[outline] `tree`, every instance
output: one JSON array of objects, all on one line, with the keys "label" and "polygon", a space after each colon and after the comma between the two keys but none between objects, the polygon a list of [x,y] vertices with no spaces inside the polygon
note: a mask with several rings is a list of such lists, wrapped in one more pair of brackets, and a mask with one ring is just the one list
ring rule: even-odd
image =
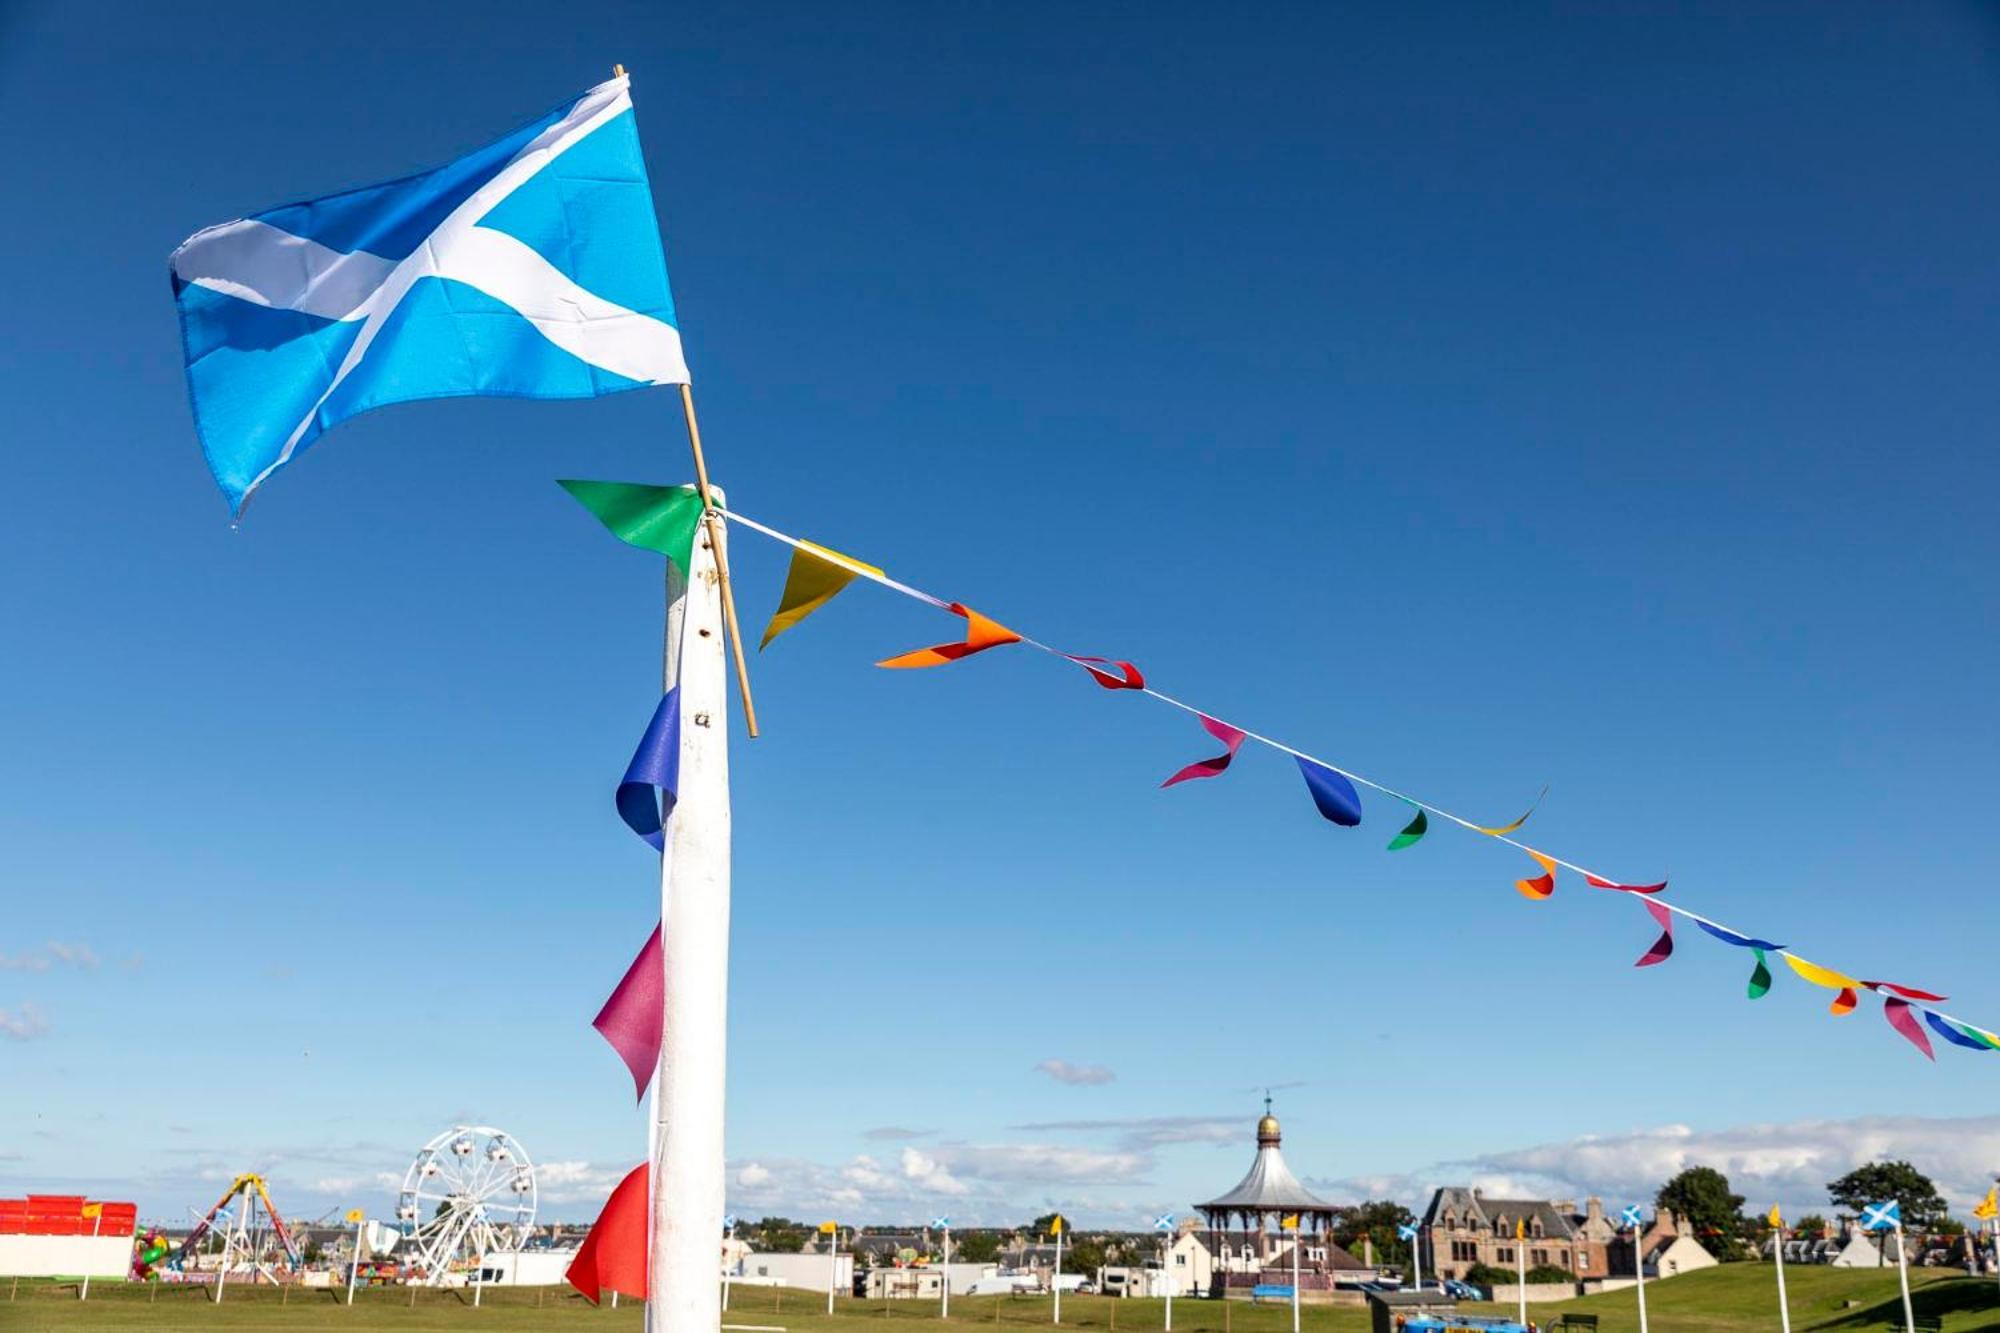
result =
[{"label": "tree", "polygon": [[1795,1237],[1815,1240],[1820,1239],[1829,1226],[1824,1216],[1816,1213],[1810,1213],[1796,1220],[1790,1229]]},{"label": "tree", "polygon": [[998,1233],[991,1231],[969,1231],[962,1233],[955,1233],[952,1239],[951,1257],[954,1262],[983,1264],[996,1261],[1001,1249],[1001,1241]]},{"label": "tree", "polygon": [[1363,1252],[1365,1240],[1372,1243],[1378,1263],[1385,1265],[1406,1264],[1410,1247],[1398,1235],[1398,1228],[1415,1220],[1413,1216],[1403,1205],[1387,1200],[1365,1202],[1337,1210],[1332,1231],[1333,1240],[1344,1249],[1358,1256]]},{"label": "tree", "polygon": [[1673,1212],[1683,1233],[1690,1235],[1723,1262],[1741,1259],[1741,1211],[1745,1197],[1731,1193],[1727,1177],[1712,1167],[1695,1166],[1684,1169],[1663,1185],[1656,1197],[1656,1207]]},{"label": "tree", "polygon": [[1026,1229],[1032,1239],[1038,1240],[1049,1237],[1052,1224],[1059,1214],[1053,1212],[1036,1217]]},{"label": "tree", "polygon": [[1568,1270],[1554,1265],[1545,1265],[1533,1266],[1526,1271],[1526,1281],[1530,1284],[1574,1284],[1576,1280],[1575,1275]]},{"label": "tree", "polygon": [[1065,1243],[1063,1258],[1063,1269],[1065,1273],[1083,1274],[1095,1280],[1098,1269],[1106,1265],[1107,1257],[1104,1246],[1095,1240],[1080,1238],[1071,1243]]},{"label": "tree", "polygon": [[1894,1199],[1899,1203],[1903,1226],[1910,1231],[1926,1230],[1947,1213],[1947,1206],[1933,1182],[1905,1160],[1869,1163],[1827,1184],[1830,1200],[1837,1206],[1858,1214],[1867,1205]]}]

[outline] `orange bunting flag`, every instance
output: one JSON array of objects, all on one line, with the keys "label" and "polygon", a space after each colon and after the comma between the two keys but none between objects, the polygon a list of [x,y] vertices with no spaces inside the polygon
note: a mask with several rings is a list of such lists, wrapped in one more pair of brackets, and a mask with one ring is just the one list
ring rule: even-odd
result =
[{"label": "orange bunting flag", "polygon": [[1530,849],[1528,853],[1543,869],[1544,873],[1538,877],[1518,879],[1514,885],[1522,895],[1532,900],[1545,900],[1553,895],[1555,888],[1555,875],[1557,864],[1555,859]]},{"label": "orange bunting flag", "polygon": [[643,1301],[648,1294],[647,1277],[649,1202],[649,1167],[644,1162],[629,1172],[614,1190],[565,1272],[566,1281],[595,1305],[607,1289]]},{"label": "orange bunting flag", "polygon": [[1537,809],[1542,799],[1546,796],[1549,789],[1545,786],[1542,791],[1524,814],[1512,822],[1494,827],[1474,826],[1477,832],[1490,836],[1505,836],[1521,828]]},{"label": "orange bunting flag", "polygon": [[965,640],[920,649],[878,662],[878,666],[886,668],[924,668],[944,665],[996,646],[1020,642],[1021,636],[992,620],[954,601],[947,609],[969,621]]}]

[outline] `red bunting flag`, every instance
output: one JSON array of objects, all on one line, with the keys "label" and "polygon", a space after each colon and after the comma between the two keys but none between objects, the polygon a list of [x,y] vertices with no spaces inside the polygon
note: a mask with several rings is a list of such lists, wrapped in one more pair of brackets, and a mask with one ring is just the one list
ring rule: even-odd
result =
[{"label": "red bunting flag", "polygon": [[[1146,688],[1145,680],[1140,670],[1131,661],[1114,661],[1102,657],[1062,654],[1065,658],[1082,667],[1104,688],[1114,690],[1128,689],[1141,690]],[[1101,668],[1114,665],[1120,674],[1115,675]]]},{"label": "red bunting flag", "polygon": [[1169,787],[1188,780],[1215,777],[1227,770],[1246,738],[1246,732],[1204,714],[1197,714],[1202,726],[1225,745],[1227,752],[1213,758],[1190,763],[1165,780],[1160,786]]},{"label": "red bunting flag", "polygon": [[1545,900],[1554,894],[1557,862],[1552,858],[1534,850],[1524,849],[1543,869],[1544,873],[1538,877],[1518,879],[1514,885],[1522,895],[1532,900]]},{"label": "red bunting flag", "polygon": [[1885,1017],[1891,1026],[1929,1058],[1935,1061],[1935,1053],[1928,1036],[1919,1024],[1908,1002],[1897,998],[1887,998],[1884,1003]]},{"label": "red bunting flag", "polygon": [[1660,937],[1634,965],[1639,968],[1656,965],[1667,960],[1673,954],[1673,913],[1662,904],[1651,900],[1642,900],[1643,905],[1662,930]]},{"label": "red bunting flag", "polygon": [[567,1269],[566,1280],[595,1305],[606,1289],[643,1301],[648,1293],[648,1242],[649,1166],[642,1162],[617,1185]]},{"label": "red bunting flag", "polygon": [[1649,885],[1635,885],[1616,883],[1586,872],[1584,877],[1588,885],[1601,889],[1644,895],[1658,894],[1668,887],[1667,881]]},{"label": "red bunting flag", "polygon": [[659,1063],[665,1002],[661,928],[657,925],[592,1024],[619,1055],[633,1077],[636,1095],[641,1096]]},{"label": "red bunting flag", "polygon": [[954,601],[947,609],[968,621],[965,641],[941,644],[903,654],[877,663],[882,668],[920,668],[944,665],[996,646],[1020,642],[1021,636],[992,620]]},{"label": "red bunting flag", "polygon": [[1919,989],[1882,981],[1863,980],[1860,985],[1879,993],[1885,991],[1904,999],[1922,1002],[1940,1003],[1948,1000],[1947,996]]}]

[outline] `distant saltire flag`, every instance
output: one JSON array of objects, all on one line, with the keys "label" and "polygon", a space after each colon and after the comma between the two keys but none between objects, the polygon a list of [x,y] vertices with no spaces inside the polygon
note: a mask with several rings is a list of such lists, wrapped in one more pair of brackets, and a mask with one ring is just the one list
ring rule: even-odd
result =
[{"label": "distant saltire flag", "polygon": [[1642,1219],[1642,1211],[1640,1206],[1635,1204],[1625,1207],[1621,1213],[1621,1221],[1623,1225],[1634,1227],[1641,1225]]},{"label": "distant saltire flag", "polygon": [[1175,1223],[1175,1215],[1169,1212],[1155,1217],[1152,1222],[1153,1229],[1164,1232],[1173,1230]]},{"label": "distant saltire flag", "polygon": [[399,179],[267,210],[199,231],[173,252],[171,269],[195,421],[211,471],[237,514],[258,486],[329,428],[375,407],[424,399],[476,395],[566,400],[689,380],[626,77],[619,76],[445,166]]},{"label": "distant saltire flag", "polygon": [[1399,1239],[1407,1242],[1415,1240],[1418,1234],[1418,1227],[1413,1223],[1398,1224],[1397,1232]]},{"label": "distant saltire flag", "polygon": [[950,1219],[948,1215],[941,1215],[932,1219],[930,1225],[931,1229],[942,1231],[948,1229],[950,1225]]},{"label": "distant saltire flag", "polygon": [[649,1165],[642,1163],[629,1172],[615,1188],[565,1272],[566,1280],[593,1304],[599,1303],[603,1290],[611,1290],[642,1301],[647,1295]]},{"label": "distant saltire flag", "polygon": [[1899,1229],[1901,1225],[1900,1204],[1898,1200],[1892,1200],[1881,1203],[1865,1205],[1860,1226],[1865,1230],[1872,1231],[1894,1229]]}]

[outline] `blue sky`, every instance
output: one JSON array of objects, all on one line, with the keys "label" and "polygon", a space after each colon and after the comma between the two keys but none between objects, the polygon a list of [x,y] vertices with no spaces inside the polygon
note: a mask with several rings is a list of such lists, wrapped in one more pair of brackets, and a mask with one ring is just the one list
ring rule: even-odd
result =
[{"label": "blue sky", "polygon": [[[9,477],[0,501],[6,739],[0,757],[0,1190],[90,1188],[169,1214],[264,1166],[285,1209],[391,1205],[381,1178],[459,1116],[504,1126],[550,1163],[552,1210],[585,1215],[644,1142],[623,1069],[586,1024],[648,930],[649,857],[615,819],[610,791],[654,700],[660,613],[656,564],[598,534],[551,482],[561,474],[679,482],[689,470],[673,397],[417,403],[343,425],[270,485],[237,532],[203,467],[186,403],[164,259],[198,226],[439,163],[629,65],[714,469],[736,505],[1076,651],[1134,658],[1163,689],[1478,818],[1504,820],[1548,783],[1540,844],[1851,970],[1950,992],[1953,1013],[2000,1025],[1995,929],[1995,450],[2000,29],[1974,5],[1272,7],[1235,19],[1204,8],[469,6],[412,25],[404,6],[350,5],[335,24],[269,5],[221,7],[200,28],[148,5],[13,4],[0,11],[0,117],[17,126],[1,223],[14,319],[0,346]],[[1632,902],[1569,882],[1542,906],[1516,896],[1517,853],[1449,830],[1388,857],[1401,812],[1378,799],[1355,832],[1318,821],[1288,760],[1251,750],[1222,781],[1155,789],[1215,744],[1185,718],[1017,651],[913,676],[870,663],[954,632],[938,615],[860,585],[753,663],[765,738],[738,745],[729,1153],[739,1209],[1014,1222],[1052,1205],[1110,1224],[1219,1192],[1246,1165],[1260,1086],[1277,1085],[1293,1167],[1330,1188],[1412,1191],[1444,1177],[1636,1193],[1691,1153],[1800,1203],[1849,1156],[1896,1147],[1968,1191],[1999,1149],[1992,1065],[1950,1049],[1931,1068],[1864,1007],[1841,1022],[1792,977],[1751,1006],[1738,953],[1693,937],[1665,967],[1632,970],[1654,930]],[[744,533],[734,560],[747,620],[775,604],[784,554]],[[1064,1082],[1045,1061],[1111,1073]]]}]

